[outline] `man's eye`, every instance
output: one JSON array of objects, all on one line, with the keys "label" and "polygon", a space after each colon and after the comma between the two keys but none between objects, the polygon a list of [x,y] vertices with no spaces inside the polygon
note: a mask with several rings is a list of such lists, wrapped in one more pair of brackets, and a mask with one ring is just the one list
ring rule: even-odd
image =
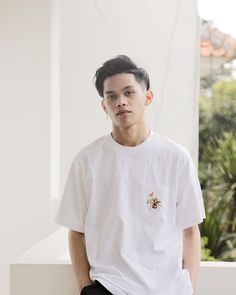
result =
[{"label": "man's eye", "polygon": [[108,101],[109,100],[113,100],[116,99],[116,95],[111,95],[107,96]]},{"label": "man's eye", "polygon": [[134,94],[134,91],[128,91],[127,90],[126,95],[130,95]]}]

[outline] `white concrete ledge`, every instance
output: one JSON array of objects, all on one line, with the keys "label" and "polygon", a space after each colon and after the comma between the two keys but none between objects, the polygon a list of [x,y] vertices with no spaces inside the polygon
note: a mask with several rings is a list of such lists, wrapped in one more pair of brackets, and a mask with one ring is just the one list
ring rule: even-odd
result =
[{"label": "white concrete ledge", "polygon": [[[32,248],[16,260],[10,264],[10,295],[77,295],[79,294],[71,265],[67,243],[67,229],[60,229]],[[201,262],[200,276],[196,295],[236,295],[236,262]],[[147,294],[138,294],[141,295],[149,295]]]}]

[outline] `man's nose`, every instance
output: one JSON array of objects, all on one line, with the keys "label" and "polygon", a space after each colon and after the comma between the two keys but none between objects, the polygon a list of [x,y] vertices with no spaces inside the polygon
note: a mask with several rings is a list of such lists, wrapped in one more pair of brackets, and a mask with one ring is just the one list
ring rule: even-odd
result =
[{"label": "man's nose", "polygon": [[123,95],[119,95],[116,101],[116,106],[118,107],[127,105],[127,98]]}]

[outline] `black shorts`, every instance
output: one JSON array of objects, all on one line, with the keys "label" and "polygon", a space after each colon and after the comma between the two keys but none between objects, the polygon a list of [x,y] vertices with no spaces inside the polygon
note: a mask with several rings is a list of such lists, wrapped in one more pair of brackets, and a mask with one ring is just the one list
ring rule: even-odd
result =
[{"label": "black shorts", "polygon": [[93,284],[86,286],[82,289],[80,295],[112,295],[112,293],[103,286],[100,282],[95,280]]}]

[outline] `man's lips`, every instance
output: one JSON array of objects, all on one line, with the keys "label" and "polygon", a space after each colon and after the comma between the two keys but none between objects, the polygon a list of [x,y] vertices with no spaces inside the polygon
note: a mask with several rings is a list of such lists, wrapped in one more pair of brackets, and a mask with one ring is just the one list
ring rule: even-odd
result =
[{"label": "man's lips", "polygon": [[127,114],[132,112],[128,110],[121,110],[117,112],[116,115],[117,116],[124,114]]}]

